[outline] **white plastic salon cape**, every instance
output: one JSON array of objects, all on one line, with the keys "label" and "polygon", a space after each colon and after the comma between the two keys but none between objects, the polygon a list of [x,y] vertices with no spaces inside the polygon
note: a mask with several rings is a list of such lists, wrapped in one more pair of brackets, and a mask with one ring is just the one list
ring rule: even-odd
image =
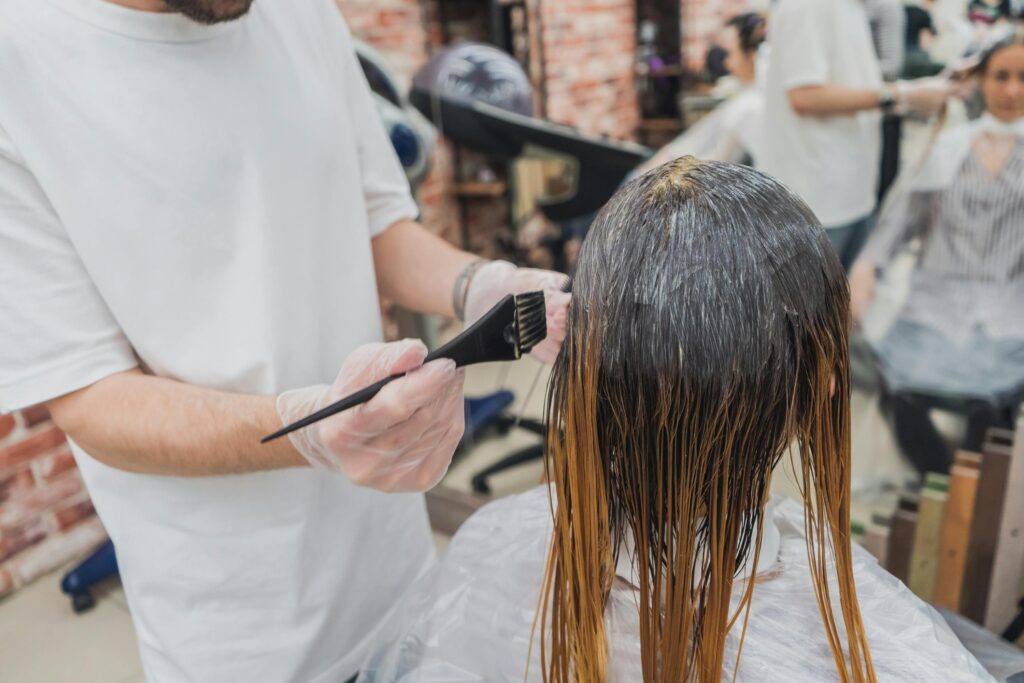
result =
[{"label": "white plastic salon cape", "polygon": [[[471,683],[524,681],[533,622],[551,533],[551,511],[546,487],[488,504],[472,516],[459,530],[440,563],[417,583],[382,629],[373,654],[363,668],[359,683]],[[774,500],[766,520],[765,538],[777,531],[777,553],[761,558],[737,680],[746,683],[821,683],[839,680],[825,636],[808,569],[802,506],[792,501]],[[854,547],[856,587],[879,682],[973,683],[994,680],[959,642],[940,616],[876,563],[867,551]],[[640,672],[638,614],[632,589],[620,580],[613,589],[606,613],[609,641],[610,682],[641,682]],[[725,682],[731,679],[738,635],[735,628],[727,639]],[[541,681],[538,633],[529,662],[528,681]],[[734,590],[734,604],[741,591]]]},{"label": "white plastic salon cape", "polygon": [[[0,0],[0,401],[0,411],[38,403],[136,366],[159,376],[224,391],[263,394],[332,381],[352,348],[382,338],[370,239],[417,210],[359,67],[348,31],[333,0],[257,0],[239,20],[204,26],[177,14],[135,11],[103,0]],[[114,542],[148,682],[340,682],[355,674],[369,633],[435,556],[422,495],[384,495],[352,484],[341,476],[303,468],[220,477],[147,476],[110,468],[75,445],[71,446],[101,519]]]},{"label": "white plastic salon cape", "polygon": [[1024,118],[1008,124],[986,114],[977,120],[955,126],[940,135],[919,164],[910,164],[894,188],[860,257],[881,272],[879,295],[863,321],[866,337],[875,350],[886,385],[892,390],[908,390],[948,396],[998,401],[1024,391]]}]

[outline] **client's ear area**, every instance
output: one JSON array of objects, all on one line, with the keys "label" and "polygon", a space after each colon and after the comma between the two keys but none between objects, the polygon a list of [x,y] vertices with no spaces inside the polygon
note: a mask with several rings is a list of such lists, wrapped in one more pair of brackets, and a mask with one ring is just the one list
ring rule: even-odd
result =
[{"label": "client's ear area", "polygon": [[831,375],[830,380],[830,398],[834,397],[836,389],[837,380],[836,375],[836,371],[834,370]]}]

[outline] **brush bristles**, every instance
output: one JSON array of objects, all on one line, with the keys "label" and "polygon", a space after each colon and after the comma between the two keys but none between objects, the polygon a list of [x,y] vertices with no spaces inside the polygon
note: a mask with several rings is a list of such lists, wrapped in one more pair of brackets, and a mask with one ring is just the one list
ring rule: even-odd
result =
[{"label": "brush bristles", "polygon": [[531,292],[515,296],[516,310],[516,319],[518,335],[518,350],[520,355],[524,355],[530,352],[535,346],[546,338],[547,328],[545,300],[543,292]]}]

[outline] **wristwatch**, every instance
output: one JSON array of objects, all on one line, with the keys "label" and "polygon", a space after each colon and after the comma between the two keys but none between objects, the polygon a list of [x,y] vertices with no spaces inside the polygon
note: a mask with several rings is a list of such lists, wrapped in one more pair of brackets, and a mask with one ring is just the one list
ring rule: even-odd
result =
[{"label": "wristwatch", "polygon": [[880,110],[884,113],[890,113],[895,109],[896,101],[893,92],[891,88],[886,87],[881,89],[878,96],[878,105]]}]

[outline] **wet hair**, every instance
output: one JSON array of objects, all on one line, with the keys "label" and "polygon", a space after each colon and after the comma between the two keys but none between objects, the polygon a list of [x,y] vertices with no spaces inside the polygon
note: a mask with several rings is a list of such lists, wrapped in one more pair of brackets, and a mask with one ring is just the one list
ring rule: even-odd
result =
[{"label": "wet hair", "polygon": [[764,16],[758,13],[744,13],[735,16],[726,21],[725,26],[735,28],[739,37],[739,44],[744,53],[754,53],[766,39],[766,20]]},{"label": "wet hair", "polygon": [[[547,474],[554,488],[554,530],[538,615],[544,681],[606,681],[609,658],[603,617],[623,539],[634,538],[643,680],[721,682],[726,635],[743,611],[741,639],[755,581],[736,584],[742,595],[739,611],[729,614],[734,579],[750,555],[757,562],[772,471],[788,451],[801,473],[810,566],[825,633],[842,681],[872,681],[874,674],[854,590],[849,519],[850,453],[847,339],[849,300],[845,274],[818,220],[805,203],[773,178],[747,167],[684,157],[650,171],[621,188],[601,212],[582,247],[564,344],[553,370],[548,393]],[[836,586],[841,615],[834,612]]]}]

